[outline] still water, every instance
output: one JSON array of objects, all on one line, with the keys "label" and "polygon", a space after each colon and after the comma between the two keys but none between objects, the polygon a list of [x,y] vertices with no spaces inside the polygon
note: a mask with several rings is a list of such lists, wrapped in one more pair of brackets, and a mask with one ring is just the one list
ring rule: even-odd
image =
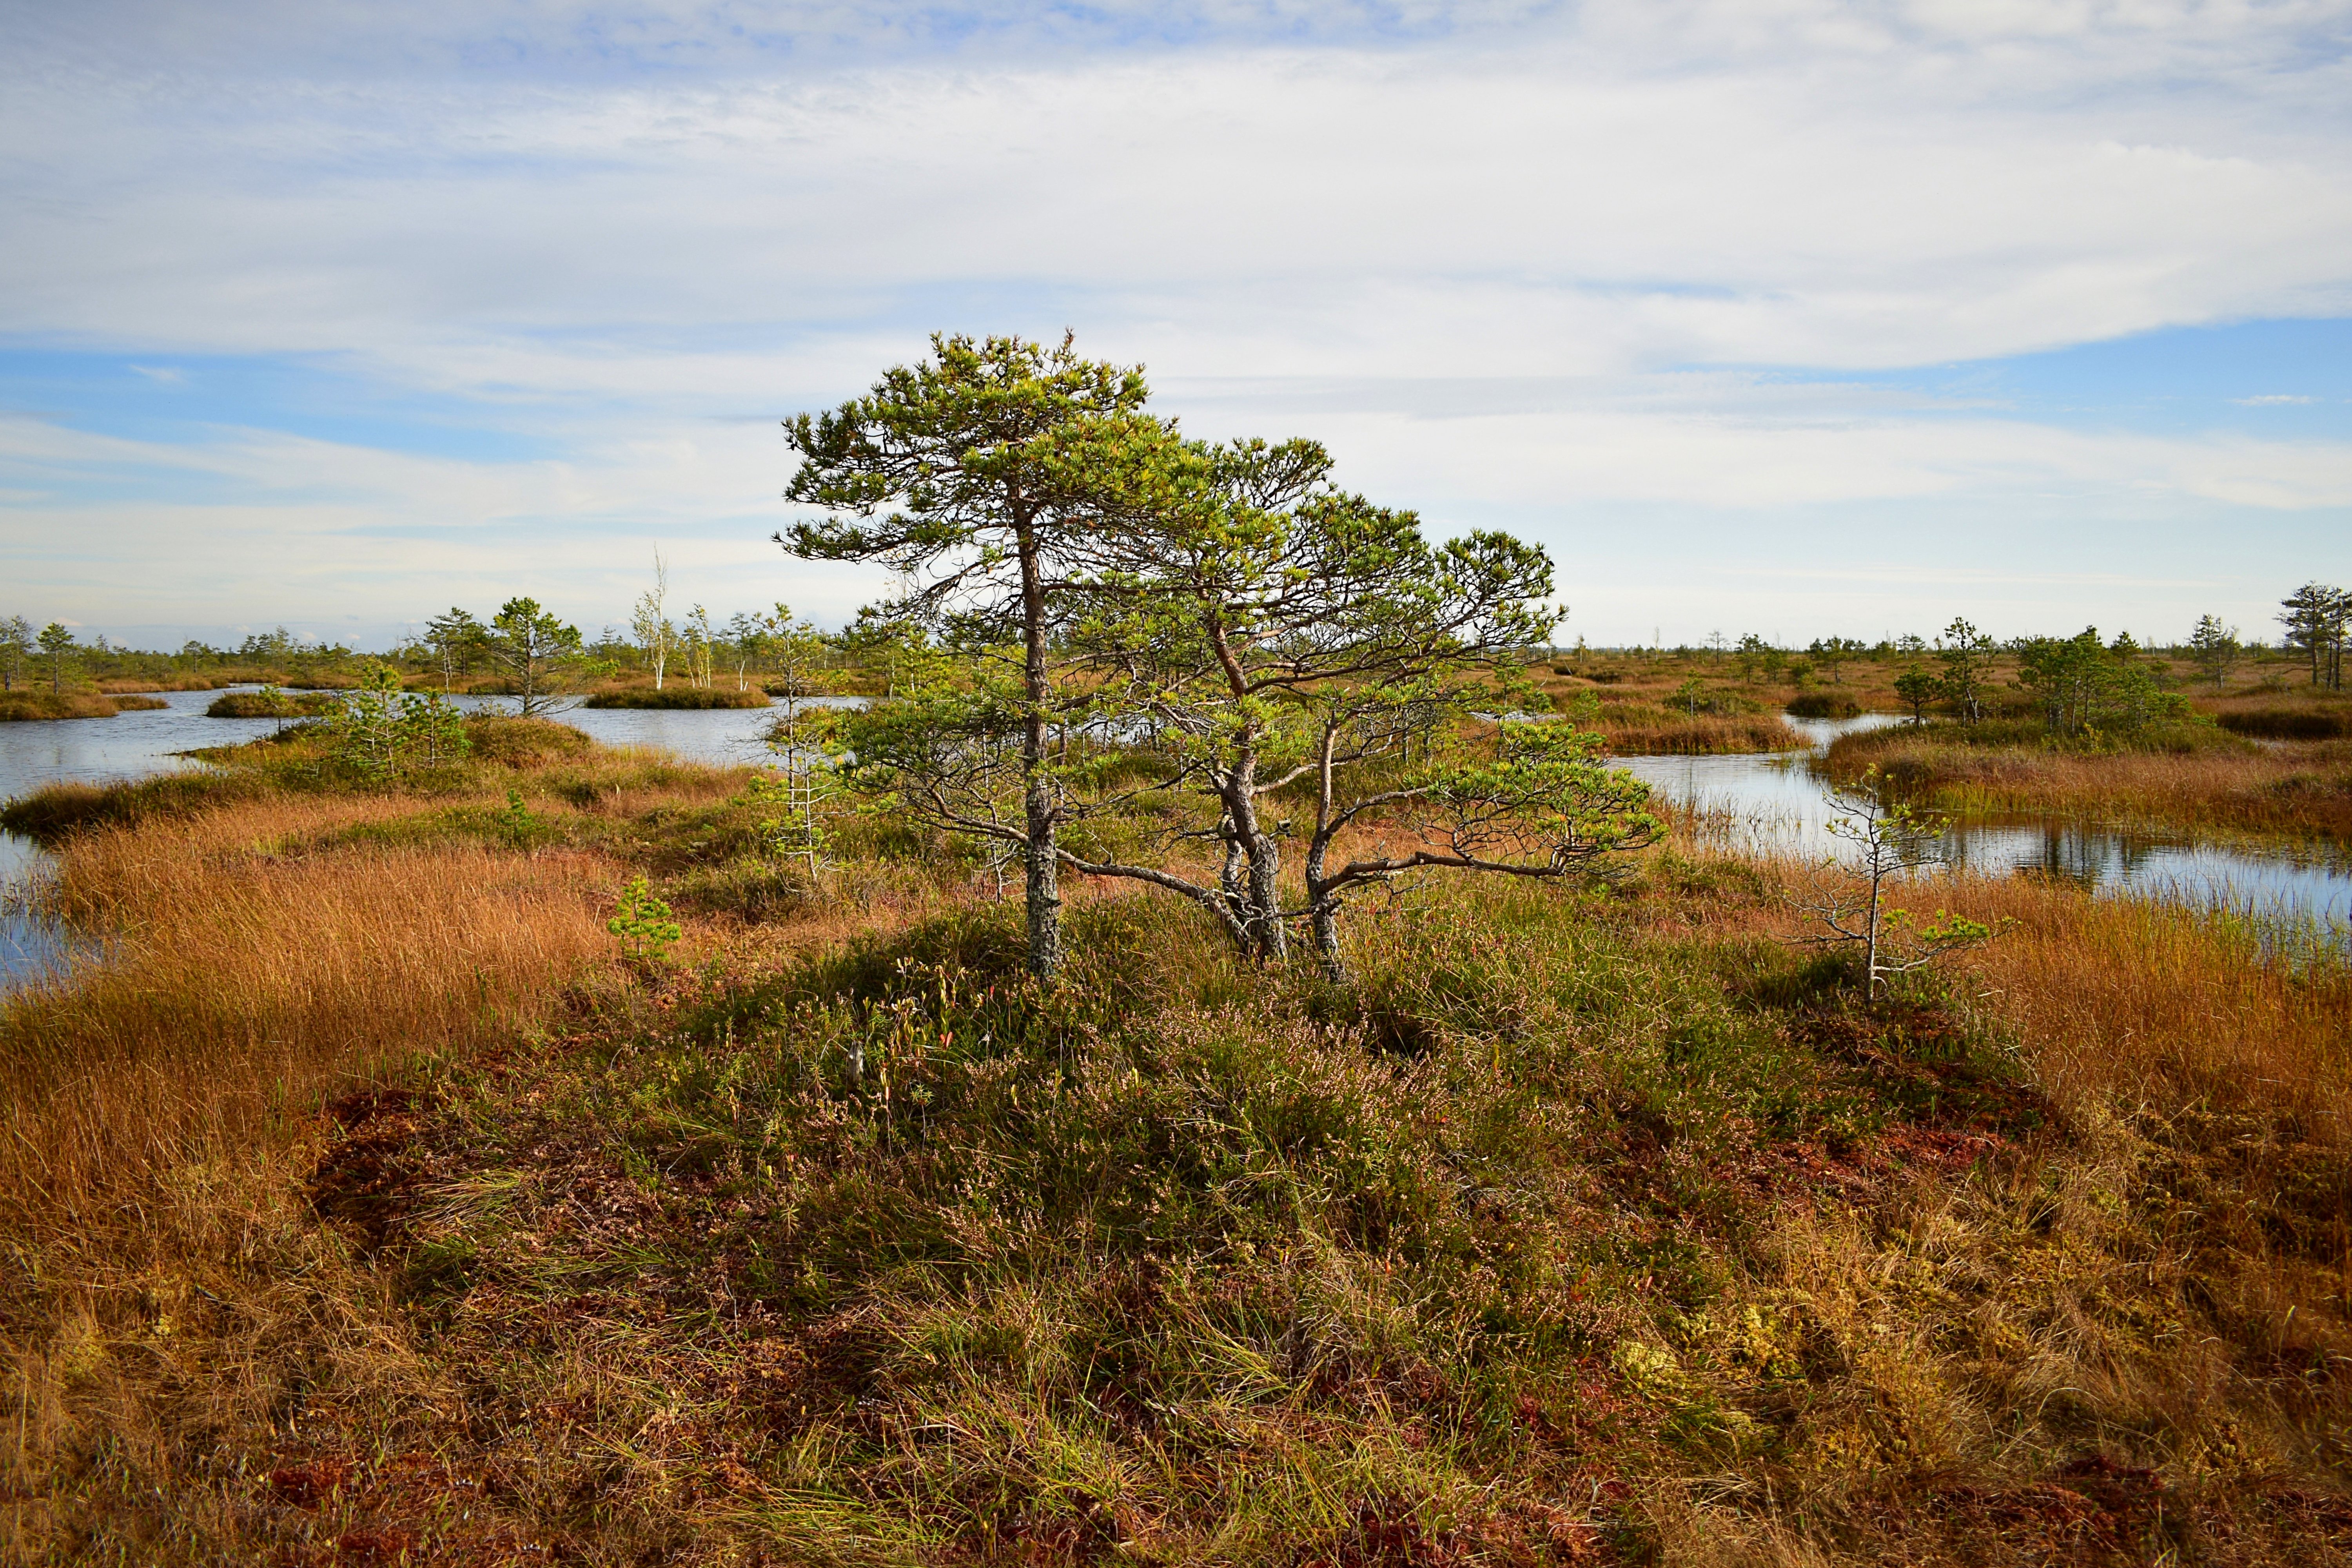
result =
[{"label": "still water", "polygon": [[[2352,861],[2341,849],[2285,847],[2260,852],[2102,830],[2059,817],[2021,816],[1958,821],[1942,837],[1949,861],[1981,872],[2053,875],[2108,893],[2167,899],[2347,929],[2352,919]],[[215,692],[165,693],[166,708],[97,720],[0,724],[0,798],[59,781],[106,782],[204,765],[181,754],[194,748],[241,742],[269,732],[275,721],[210,719],[203,714]],[[1668,799],[1706,814],[1711,836],[1730,847],[1829,857],[1845,847],[1826,830],[1837,809],[1803,753],[1772,755],[1628,757],[1620,762]],[[560,717],[605,744],[660,748],[696,761],[731,765],[759,763],[768,757],[763,737],[776,710],[574,710]],[[27,840],[0,833],[0,992],[72,960],[73,939],[26,910],[24,895],[47,858]],[[1898,721],[1883,714],[1839,721],[1788,721],[1820,749],[1839,733]],[[466,708],[499,708],[502,700],[460,698]],[[813,699],[816,704],[846,705],[859,699]]]},{"label": "still water", "polygon": [[[2022,873],[2058,878],[2105,893],[2179,900],[2193,905],[2342,927],[2352,919],[2352,858],[2338,847],[2300,846],[2250,851],[2174,837],[2115,832],[2052,815],[2016,814],[1954,820],[1940,837],[1939,854],[1951,865],[1990,875]],[[1706,819],[1703,831],[1715,841],[1733,847],[1823,858],[1850,856],[1851,847],[1827,831],[1840,808],[1809,763],[1839,734],[1902,721],[1888,715],[1866,715],[1857,720],[1788,721],[1813,742],[1814,752],[1770,756],[1643,756],[1619,761],[1676,805],[1694,807]]]}]

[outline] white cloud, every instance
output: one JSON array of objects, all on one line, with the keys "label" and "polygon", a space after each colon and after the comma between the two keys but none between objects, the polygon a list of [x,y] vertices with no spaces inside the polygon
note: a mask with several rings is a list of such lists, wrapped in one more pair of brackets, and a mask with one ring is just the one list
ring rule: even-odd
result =
[{"label": "white cloud", "polygon": [[[0,543],[44,591],[192,621],[422,607],[535,584],[591,621],[616,617],[656,536],[730,594],[786,597],[835,619],[864,592],[862,578],[788,566],[765,541],[788,466],[771,418],[856,391],[936,328],[1080,333],[1087,352],[1142,361],[1192,429],[1319,434],[1382,497],[1543,533],[1638,625],[1702,614],[1683,565],[1662,585],[1636,545],[1594,541],[1587,518],[1674,515],[1709,571],[1764,570],[1755,520],[1871,511],[1924,574],[1949,553],[1936,531],[2019,528],[2024,546],[2072,552],[2058,579],[2111,596],[2087,557],[2175,549],[2216,580],[2292,559],[2342,574],[2320,514],[2352,505],[2346,443],[2068,429],[1861,388],[1790,387],[1691,366],[1891,367],[2007,355],[2182,324],[2352,310],[2352,85],[2340,0],[1853,0],[1379,6],[1233,1],[1071,8],[645,4],[624,15],[556,3],[373,7],[330,4],[47,7],[0,64],[0,337],[117,349],[167,385],[170,356],[309,354],[539,442],[544,461],[462,463],[241,429],[136,443],[26,420],[0,424]],[[1810,601],[1825,616],[1863,591],[1827,577]],[[2242,518],[2234,551],[2207,549],[2219,514]]]},{"label": "white cloud", "polygon": [[[2352,185],[2335,114],[2307,112],[2341,76],[2325,64],[2277,76],[2262,108],[2137,90],[2084,103],[2056,89],[2023,101],[1982,52],[1958,56],[1940,12],[1795,5],[1771,11],[1801,34],[1858,27],[1873,40],[1685,68],[1665,41],[1640,37],[1600,55],[1549,37],[1519,49],[1213,51],[1007,68],[940,63],[665,86],[299,84],[245,110],[192,102],[147,84],[17,84],[7,142],[32,153],[12,182],[20,237],[0,260],[0,323],[12,330],[227,350],[362,350],[402,362],[543,353],[533,334],[583,335],[639,353],[650,336],[1002,312],[1009,300],[1146,340],[1194,374],[1548,374],[1709,361],[1872,366],[2002,354],[2186,321],[2352,309]],[[1756,23],[1755,7],[1701,10],[1700,37]],[[2068,79],[2078,96],[2111,80],[2113,68],[2077,60]],[[2110,12],[2083,6],[2058,36],[2077,40]]]},{"label": "white cloud", "polygon": [[2235,404],[2245,406],[2261,406],[2288,405],[2308,405],[2318,401],[2315,397],[2297,395],[2274,394],[2251,396],[2231,400]]}]

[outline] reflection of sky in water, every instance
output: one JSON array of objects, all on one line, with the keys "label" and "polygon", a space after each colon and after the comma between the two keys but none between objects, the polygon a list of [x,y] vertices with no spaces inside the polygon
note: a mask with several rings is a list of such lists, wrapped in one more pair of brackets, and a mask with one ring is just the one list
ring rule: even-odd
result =
[{"label": "reflection of sky in water", "polygon": [[[2087,828],[2063,819],[2012,815],[1953,824],[1939,838],[1942,852],[1952,863],[1990,875],[2023,871],[2060,878],[2091,889],[2337,923],[2352,921],[2352,861],[2342,854],[2305,849],[2256,854],[2214,846]],[[1708,837],[1729,847],[1821,858],[1852,858],[1853,847],[1826,831],[1836,811],[1802,756],[1644,756],[1618,761],[1672,801],[1701,812]],[[1900,721],[1886,715],[1840,721],[1790,721],[1821,744],[1847,731]]]},{"label": "reflection of sky in water", "polygon": [[[766,731],[783,713],[781,705],[763,710],[705,710],[575,708],[560,714],[560,721],[579,729],[605,745],[657,747],[690,760],[721,765],[761,764],[774,760],[765,742]],[[803,707],[856,705],[864,700],[852,698],[814,698],[802,700]],[[472,700],[477,705],[497,707],[499,699]]]},{"label": "reflection of sky in water", "polygon": [[[159,694],[165,709],[126,712],[106,719],[0,724],[0,799],[63,781],[102,783],[203,765],[178,754],[202,747],[240,743],[269,733],[278,723],[270,719],[209,719],[204,710],[218,693],[211,690]],[[658,747],[691,760],[724,765],[757,764],[770,758],[763,737],[782,709],[685,710],[572,708],[558,717],[607,745]],[[26,913],[23,896],[48,858],[27,839],[0,832],[0,991],[56,967],[68,956],[72,947],[53,924]],[[510,700],[459,697],[454,700],[467,710],[510,709]],[[811,705],[840,705],[858,699],[806,699]]]}]

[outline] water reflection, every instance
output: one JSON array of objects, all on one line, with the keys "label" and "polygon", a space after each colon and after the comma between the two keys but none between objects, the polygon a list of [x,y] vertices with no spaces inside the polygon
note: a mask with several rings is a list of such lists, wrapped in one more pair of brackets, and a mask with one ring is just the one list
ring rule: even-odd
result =
[{"label": "water reflection", "polygon": [[[2041,814],[2008,814],[1954,821],[1937,837],[1943,858],[1952,865],[1991,875],[2022,873],[2054,878],[2099,892],[2172,900],[2194,905],[2344,927],[2352,921],[2352,862],[2339,847],[2288,846],[2254,852],[2180,838],[2112,831]],[[1733,849],[1825,858],[1850,858],[1853,847],[1826,831],[1837,809],[1810,763],[1839,734],[1901,721],[1887,715],[1844,721],[1788,721],[1813,742],[1814,752],[1776,756],[1628,757],[1619,763],[1654,786],[1661,795],[1696,813],[1704,837]]]},{"label": "water reflection", "polygon": [[[725,766],[759,764],[774,761],[765,741],[768,731],[785,710],[779,704],[764,709],[681,710],[571,708],[554,716],[558,721],[577,728],[605,745],[658,748],[690,761]],[[803,708],[859,706],[866,700],[854,697],[817,697],[800,700]],[[506,699],[455,699],[460,707],[497,711],[512,706]]]}]

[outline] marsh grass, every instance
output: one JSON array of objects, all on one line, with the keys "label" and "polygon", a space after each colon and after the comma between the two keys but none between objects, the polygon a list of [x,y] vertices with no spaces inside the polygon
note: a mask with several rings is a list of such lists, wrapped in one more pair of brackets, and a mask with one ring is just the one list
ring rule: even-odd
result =
[{"label": "marsh grass", "polygon": [[110,695],[209,690],[232,683],[226,679],[194,675],[159,675],[161,676],[105,678],[93,682],[98,690]]},{"label": "marsh grass", "polygon": [[2029,726],[1932,726],[1920,731],[1896,727],[1840,737],[1830,748],[1825,764],[1832,777],[1848,783],[1874,765],[1905,795],[1957,816],[2029,811],[2070,815],[2114,825],[2197,833],[2224,831],[2352,837],[2352,744],[2339,742],[2262,746],[2203,726],[2154,738],[2145,750],[2053,749]]},{"label": "marsh grass", "polygon": [[[1842,967],[1793,948],[1780,864],[1673,847],[1613,890],[1429,882],[1356,911],[1349,989],[1236,962],[1185,907],[1074,884],[1070,983],[1044,994],[1021,976],[1019,916],[885,821],[850,825],[844,869],[821,884],[764,883],[741,774],[590,752],[481,772],[468,788],[354,794],[270,775],[61,813],[59,910],[121,942],[122,962],[21,1002],[5,1016],[7,1112],[6,1524],[19,1555],[61,1561],[1535,1563],[2318,1562],[2347,1532],[2347,975],[2320,956],[2282,964],[2243,927],[2032,882],[1949,879],[1937,894],[2004,931],[1949,975],[1865,1009]],[[642,870],[687,922],[677,965],[627,975],[601,924],[614,887]],[[501,837],[509,787],[544,829]]]},{"label": "marsh grass", "polygon": [[1619,755],[1748,753],[1806,750],[1811,741],[1772,714],[1687,714],[1651,703],[1603,703],[1590,720],[1591,726],[1606,737],[1612,752]]},{"label": "marsh grass", "polygon": [[110,718],[122,711],[162,707],[163,703],[135,697],[115,697],[103,692],[70,691],[53,693],[45,689],[28,689],[0,694],[0,722]]},{"label": "marsh grass", "polygon": [[764,709],[772,705],[768,694],[758,689],[737,690],[730,688],[706,688],[671,687],[657,690],[647,686],[597,691],[584,704],[591,708],[666,709],[676,710]]},{"label": "marsh grass", "polygon": [[294,719],[322,716],[341,711],[341,699],[333,692],[310,691],[270,696],[258,691],[233,690],[215,698],[205,709],[206,717],[244,719],[256,718]]}]

